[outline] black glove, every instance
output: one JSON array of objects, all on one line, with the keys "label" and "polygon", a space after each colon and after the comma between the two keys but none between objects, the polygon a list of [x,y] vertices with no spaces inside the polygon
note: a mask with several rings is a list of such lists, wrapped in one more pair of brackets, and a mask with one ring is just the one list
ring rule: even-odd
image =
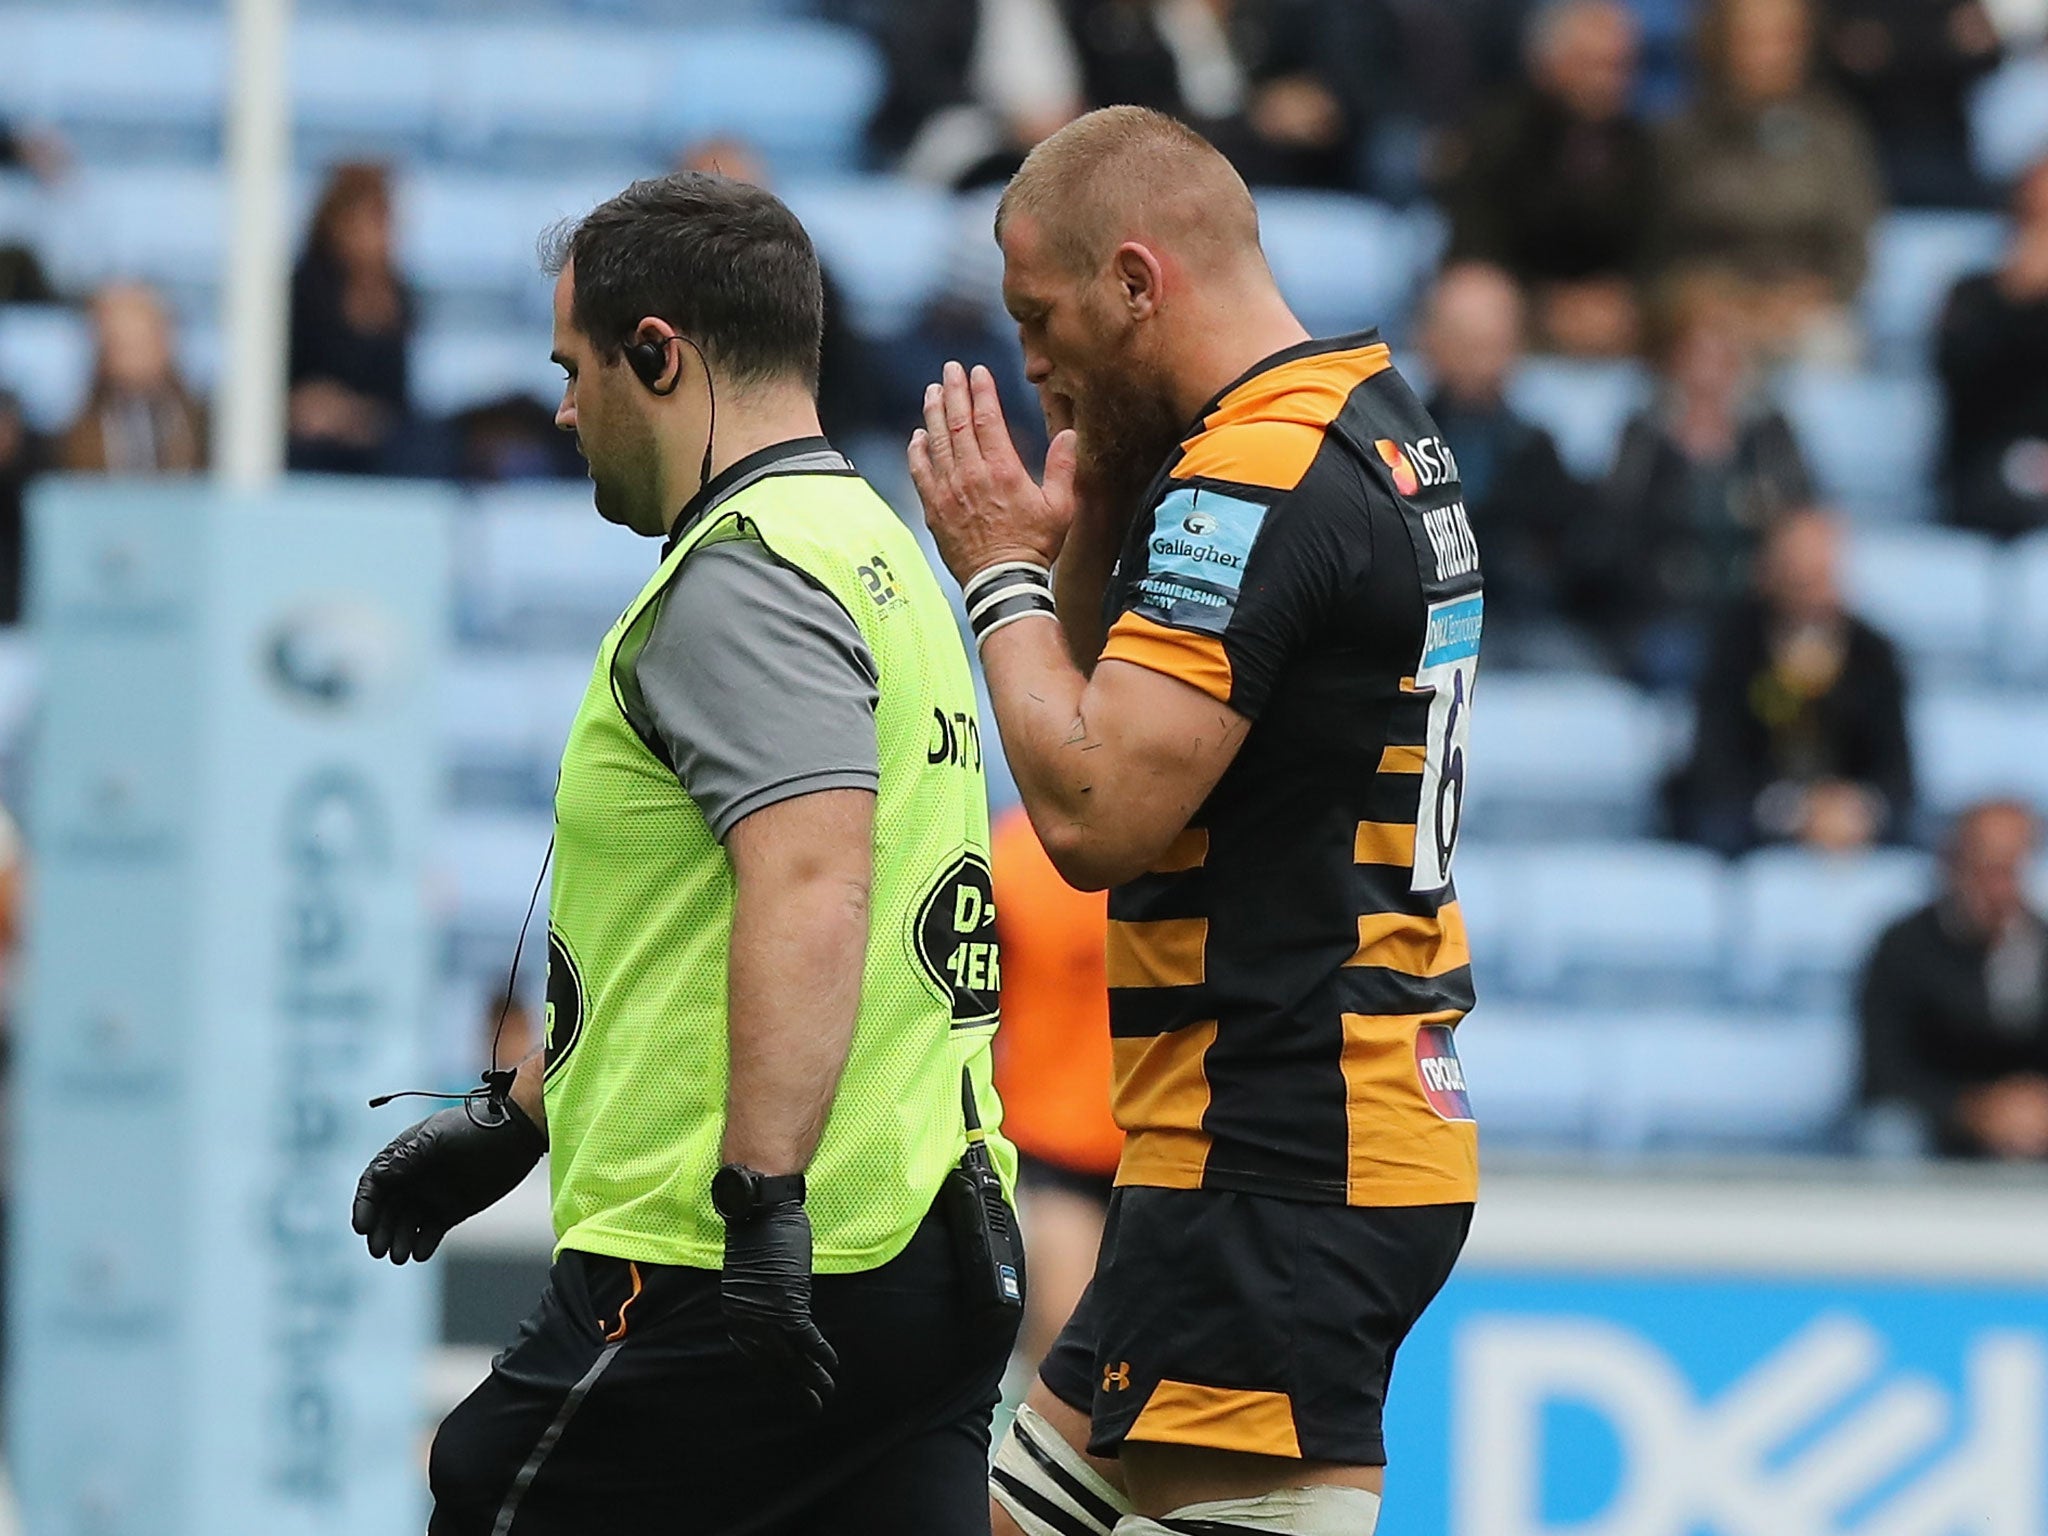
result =
[{"label": "black glove", "polygon": [[352,1229],[367,1238],[370,1255],[397,1263],[430,1258],[450,1228],[502,1198],[525,1178],[547,1148],[545,1135],[508,1097],[469,1102],[437,1112],[398,1135],[371,1161],[359,1182],[353,1206]]},{"label": "black glove", "polygon": [[730,1337],[743,1353],[791,1383],[817,1412],[834,1390],[838,1356],[813,1322],[811,1311],[813,1233],[804,1204],[791,1199],[727,1228],[721,1284],[722,1308]]}]

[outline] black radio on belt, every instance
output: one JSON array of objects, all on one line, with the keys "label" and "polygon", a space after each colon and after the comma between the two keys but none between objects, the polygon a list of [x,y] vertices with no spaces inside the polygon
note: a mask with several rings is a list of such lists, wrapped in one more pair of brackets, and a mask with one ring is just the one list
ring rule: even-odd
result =
[{"label": "black radio on belt", "polygon": [[1023,1246],[1015,1218],[990,1157],[974,1101],[971,1080],[963,1068],[962,1083],[968,1142],[960,1162],[946,1177],[943,1193],[961,1275],[972,1303],[983,1312],[1023,1308],[1025,1279]]}]

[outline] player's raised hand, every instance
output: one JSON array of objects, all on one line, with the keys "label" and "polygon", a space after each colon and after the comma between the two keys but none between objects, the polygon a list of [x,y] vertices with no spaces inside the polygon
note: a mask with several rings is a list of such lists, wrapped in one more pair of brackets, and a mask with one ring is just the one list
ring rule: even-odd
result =
[{"label": "player's raised hand", "polygon": [[1047,453],[1044,484],[1034,481],[1018,456],[1003,414],[995,379],[986,367],[976,366],[971,373],[956,362],[945,364],[942,382],[927,387],[924,403],[925,426],[913,435],[908,450],[909,467],[940,553],[954,577],[962,581],[998,562],[1021,560],[1048,566],[1057,557],[1075,515],[1076,436],[1071,429],[1058,432]]}]

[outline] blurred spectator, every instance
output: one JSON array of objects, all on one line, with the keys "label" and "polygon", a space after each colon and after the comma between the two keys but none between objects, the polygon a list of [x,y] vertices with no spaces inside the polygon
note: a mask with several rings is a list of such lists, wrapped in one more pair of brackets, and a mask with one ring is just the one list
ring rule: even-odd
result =
[{"label": "blurred spectator", "polygon": [[0,626],[17,624],[21,616],[25,563],[23,499],[28,481],[39,465],[38,445],[28,426],[18,397],[0,390]]},{"label": "blurred spectator", "polygon": [[1910,822],[1913,786],[1903,676],[1891,641],[1845,609],[1839,583],[1841,528],[1830,513],[1805,508],[1782,517],[1769,532],[1758,566],[1756,597],[1732,611],[1721,625],[1698,695],[1693,757],[1674,789],[1678,827],[1686,838],[1731,855],[1761,844],[1793,841],[1836,852],[1901,838]]},{"label": "blurred spectator", "polygon": [[1074,891],[1056,872],[1020,806],[998,818],[992,837],[993,886],[1002,959],[1002,1029],[997,1038],[995,1072],[1005,1111],[1003,1128],[1021,1152],[1022,1220],[1027,1230],[1031,1273],[1019,1353],[1029,1363],[1042,1359],[1091,1277],[1122,1139],[1109,1111],[1112,1064],[1106,988],[1106,895]]},{"label": "blurred spectator", "polygon": [[1968,106],[1972,86],[2000,63],[2001,47],[1998,29],[1981,0],[1828,0],[1824,49],[1836,80],[1873,131],[1891,203],[1939,207],[1980,206],[1988,195],[1971,162]]},{"label": "blurred spectator", "polygon": [[[65,140],[46,130],[28,130],[0,121],[0,169],[22,169],[48,185],[59,181],[70,167],[71,151]],[[0,241],[0,303],[51,303],[58,297],[35,250],[19,240]]]},{"label": "blurred spectator", "polygon": [[491,483],[552,478],[573,479],[584,477],[587,466],[576,449],[574,439],[554,426],[554,410],[527,393],[512,392],[476,404],[452,416],[448,422],[455,458],[452,473],[466,482]]},{"label": "blurred spectator", "polygon": [[1564,617],[1564,548],[1584,496],[1563,467],[1550,434],[1512,411],[1503,394],[1521,354],[1524,315],[1521,294],[1504,271],[1480,262],[1463,262],[1444,269],[1426,301],[1420,340],[1434,389],[1427,406],[1457,458],[1466,506],[1487,561],[1487,652],[1489,664],[1511,668],[1594,666],[1595,650],[1571,630]]},{"label": "blurred spectator", "polygon": [[2048,525],[2048,160],[2042,160],[2021,179],[2013,198],[2014,231],[1999,269],[1963,279],[1951,292],[1939,332],[1938,363],[1947,396],[1947,473],[1955,522],[2005,536]]},{"label": "blurred spectator", "polygon": [[60,437],[55,457],[57,467],[72,472],[142,475],[195,472],[205,467],[209,453],[206,411],[177,373],[171,319],[154,291],[140,284],[114,284],[99,291],[91,305],[96,357],[91,388],[82,412]]},{"label": "blurred spectator", "polygon": [[1702,17],[1698,45],[1702,75],[1694,104],[1666,126],[1660,146],[1661,226],[1658,242],[1665,272],[1709,268],[1742,278],[1772,355],[1841,364],[1854,361],[1859,342],[1849,311],[1864,279],[1870,230],[1882,206],[1878,170],[1868,133],[1847,106],[1812,82],[1813,19],[1809,0],[1709,0]]},{"label": "blurred spectator", "polygon": [[907,176],[951,186],[1006,179],[1033,145],[1078,115],[1083,107],[1080,68],[1061,0],[893,0],[881,31],[890,69],[887,93],[869,133],[877,148]]},{"label": "blurred spectator", "polygon": [[1660,377],[1657,401],[1626,423],[1602,502],[1602,531],[1593,560],[1600,567],[1598,610],[1627,672],[1654,688],[1689,687],[1697,678],[1706,628],[1722,607],[1748,591],[1751,559],[1770,518],[1812,498],[1812,483],[1791,427],[1761,391],[1753,327],[1739,288],[1724,280],[1701,276],[1670,286],[1651,315],[1651,357]]},{"label": "blurred spectator", "polygon": [[1898,1150],[1903,1139],[1952,1155],[2037,1160],[2048,1158],[2048,922],[2028,905],[2024,877],[2039,840],[2036,818],[2026,805],[1997,800],[1972,807],[1959,819],[1946,852],[1942,892],[1932,904],[1896,922],[1881,935],[1864,974],[1860,998],[1865,1145],[1871,1150]]},{"label": "blurred spectator", "polygon": [[1399,92],[1398,32],[1383,0],[1076,0],[1074,27],[1090,104],[1132,104],[1154,108],[1195,125],[1225,153],[1249,183],[1370,190],[1372,130],[1385,101]]},{"label": "blurred spectator", "polygon": [[[843,292],[821,260],[824,320],[818,386],[818,410],[826,434],[840,441],[870,427],[896,425],[883,417],[878,397],[877,366],[868,343],[849,322]],[[678,158],[677,170],[715,174],[765,188],[773,187],[766,160],[749,142],[730,136],[718,136],[687,147]]]},{"label": "blurred spectator", "polygon": [[408,412],[409,346],[415,308],[394,256],[391,195],[386,169],[371,163],[346,163],[331,172],[314,213],[306,246],[292,278],[290,329],[289,462],[292,469],[344,473],[396,473],[412,467]]},{"label": "blurred spectator", "polygon": [[59,134],[46,129],[25,128],[13,123],[0,122],[0,168],[25,170],[45,184],[54,184],[63,178],[70,168],[72,157],[71,147]]},{"label": "blurred spectator", "polygon": [[1530,80],[1478,121],[1464,152],[1462,167],[1446,190],[1451,257],[1492,261],[1531,288],[1539,346],[1580,355],[1621,355],[1638,346],[1637,283],[1647,258],[1655,185],[1653,146],[1647,128],[1631,111],[1640,27],[1620,0],[1553,0],[1532,21],[1529,36]]},{"label": "blurred spectator", "polygon": [[[1490,100],[1521,81],[1525,66],[1524,35],[1530,14],[1539,7],[1536,0],[1385,0],[1394,25],[1395,49],[1402,66],[1397,106],[1434,129],[1459,131]],[[1439,161],[1439,176],[1449,169],[1448,161]]]}]

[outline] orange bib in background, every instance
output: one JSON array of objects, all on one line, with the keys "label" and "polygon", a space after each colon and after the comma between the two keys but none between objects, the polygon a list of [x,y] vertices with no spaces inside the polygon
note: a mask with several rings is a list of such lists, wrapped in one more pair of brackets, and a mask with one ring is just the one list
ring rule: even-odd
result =
[{"label": "orange bib in background", "polygon": [[995,1080],[1004,1105],[1004,1132],[1024,1153],[1074,1171],[1109,1176],[1116,1171],[1123,1139],[1110,1111],[1112,1064],[1108,1019],[1106,963],[1107,897],[1104,892],[1079,892],[1067,885],[1052,865],[1021,807],[1014,807],[1000,816],[992,831],[993,884],[1002,969],[1001,1024],[995,1043]]}]

